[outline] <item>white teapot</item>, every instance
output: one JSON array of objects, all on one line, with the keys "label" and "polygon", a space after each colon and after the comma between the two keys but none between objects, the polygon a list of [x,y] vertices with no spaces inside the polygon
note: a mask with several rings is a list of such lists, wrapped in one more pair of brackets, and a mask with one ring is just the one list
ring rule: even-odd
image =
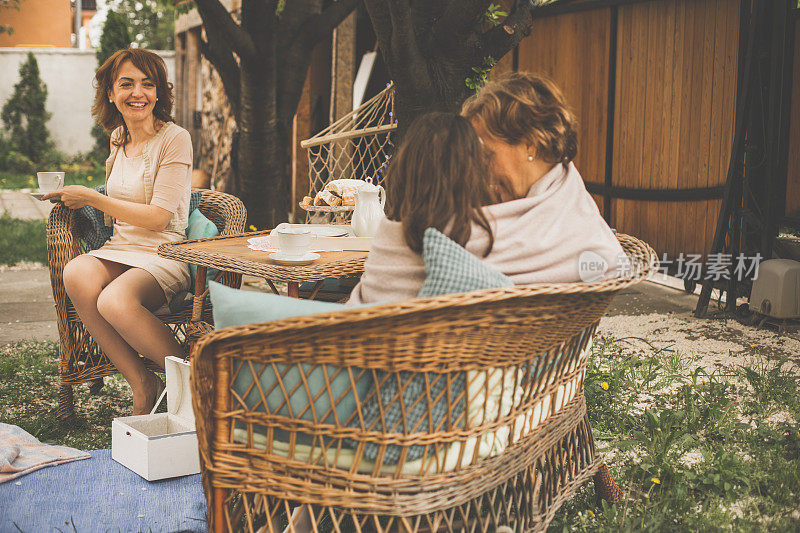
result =
[{"label": "white teapot", "polygon": [[355,208],[352,217],[352,227],[354,235],[358,237],[373,237],[377,231],[380,221],[385,217],[384,208],[386,196],[385,191],[382,186],[377,186],[372,183],[372,178],[366,178],[365,183],[358,188],[355,195]]}]

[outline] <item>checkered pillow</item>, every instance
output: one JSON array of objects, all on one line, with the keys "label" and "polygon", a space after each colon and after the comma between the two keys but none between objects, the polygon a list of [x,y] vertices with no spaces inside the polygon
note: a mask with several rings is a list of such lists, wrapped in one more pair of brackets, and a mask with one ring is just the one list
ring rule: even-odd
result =
[{"label": "checkered pillow", "polygon": [[423,240],[423,256],[427,277],[418,294],[420,298],[430,297],[446,294],[467,292],[485,289],[513,286],[512,280],[507,276],[483,263],[479,258],[475,256],[434,228],[425,229]]},{"label": "checkered pillow", "polygon": [[[380,392],[370,397],[377,385],[372,383],[362,410],[365,427],[371,430],[405,434],[441,430],[446,427],[447,407],[447,395],[454,401],[450,414],[453,425],[461,425],[460,418],[466,407],[465,393],[466,385],[466,374],[460,371],[448,374],[428,373],[414,373],[406,371],[388,375],[382,372],[376,372]],[[425,297],[509,286],[514,284],[507,276],[487,266],[479,259],[434,228],[427,228],[423,238],[423,255],[427,276],[418,296]],[[382,463],[391,465],[399,462],[401,447],[388,445]],[[410,446],[406,458],[407,462],[421,458],[425,452],[425,447],[421,445]],[[363,457],[374,461],[377,457],[380,446],[367,442]],[[427,394],[432,399],[432,408],[428,408]],[[403,411],[407,415],[403,424]],[[358,425],[357,419],[350,425]],[[431,446],[428,453],[435,451]]]},{"label": "checkered pillow", "polygon": [[[452,426],[463,427],[461,416],[465,409],[466,374],[462,372],[445,374],[408,372],[388,373],[376,371],[375,376],[377,383],[371,381],[362,405],[362,411],[364,426],[367,430],[404,434],[433,432],[448,429],[447,417],[448,411],[448,395],[453,403],[451,411]],[[393,465],[398,463],[402,450],[400,446],[388,445],[383,458],[383,465]],[[381,446],[366,442],[363,455],[366,460],[376,461]],[[425,452],[425,446],[421,445],[409,446],[405,461],[411,461],[421,458]],[[357,417],[349,426],[361,427]],[[432,406],[428,417],[429,395]],[[432,446],[427,449],[429,454],[435,451]],[[350,440],[348,444],[355,447],[356,443]],[[406,411],[405,422],[401,414]],[[375,387],[379,387],[379,392],[375,393]]]}]

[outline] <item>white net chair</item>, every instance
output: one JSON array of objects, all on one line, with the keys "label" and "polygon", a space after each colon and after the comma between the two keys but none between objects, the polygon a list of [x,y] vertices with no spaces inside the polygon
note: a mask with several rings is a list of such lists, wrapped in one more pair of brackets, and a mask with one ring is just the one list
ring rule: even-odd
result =
[{"label": "white net chair", "polygon": [[[309,197],[313,198],[331,181],[337,179],[355,179],[364,180],[369,177],[377,185],[383,185],[386,168],[394,149],[391,137],[397,126],[394,114],[394,85],[390,82],[385,89],[353,111],[347,114],[311,138],[301,142],[301,147],[307,150],[309,161]],[[354,206],[314,206],[301,203],[300,207],[307,211],[306,223],[323,223],[327,222],[342,223],[349,222]]]}]

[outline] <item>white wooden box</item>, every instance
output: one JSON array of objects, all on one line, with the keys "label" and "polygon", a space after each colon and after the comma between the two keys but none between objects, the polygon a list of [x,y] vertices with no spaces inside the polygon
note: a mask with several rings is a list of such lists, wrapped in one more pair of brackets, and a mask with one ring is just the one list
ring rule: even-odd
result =
[{"label": "white wooden box", "polygon": [[191,403],[190,376],[190,364],[177,357],[169,356],[165,360],[166,379],[167,413],[132,416],[116,418],[112,423],[112,458],[149,481],[200,473],[198,445],[194,416]]}]

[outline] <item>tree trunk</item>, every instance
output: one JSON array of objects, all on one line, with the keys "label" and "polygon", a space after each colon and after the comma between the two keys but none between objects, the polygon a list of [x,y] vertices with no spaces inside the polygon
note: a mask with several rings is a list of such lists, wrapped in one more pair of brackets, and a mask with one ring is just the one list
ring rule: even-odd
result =
[{"label": "tree trunk", "polygon": [[[448,70],[460,70],[464,72],[463,77],[438,75],[429,67],[427,75],[408,79],[393,77],[396,85],[395,96],[395,111],[398,122],[398,128],[396,135],[397,142],[404,136],[405,132],[414,119],[423,114],[436,111],[458,113],[464,100],[472,93],[466,88],[465,80],[468,75],[466,69],[456,67],[455,62],[439,57],[438,63],[452,63],[444,66]],[[443,68],[442,65],[437,65],[437,70]]]},{"label": "tree trunk", "polygon": [[248,224],[261,229],[269,229],[287,220],[289,195],[288,189],[289,148],[287,140],[291,132],[290,124],[281,124],[277,119],[275,89],[262,65],[247,65],[243,62],[241,70],[241,121],[239,125],[238,160],[238,181],[240,185],[239,195],[248,211]]}]

